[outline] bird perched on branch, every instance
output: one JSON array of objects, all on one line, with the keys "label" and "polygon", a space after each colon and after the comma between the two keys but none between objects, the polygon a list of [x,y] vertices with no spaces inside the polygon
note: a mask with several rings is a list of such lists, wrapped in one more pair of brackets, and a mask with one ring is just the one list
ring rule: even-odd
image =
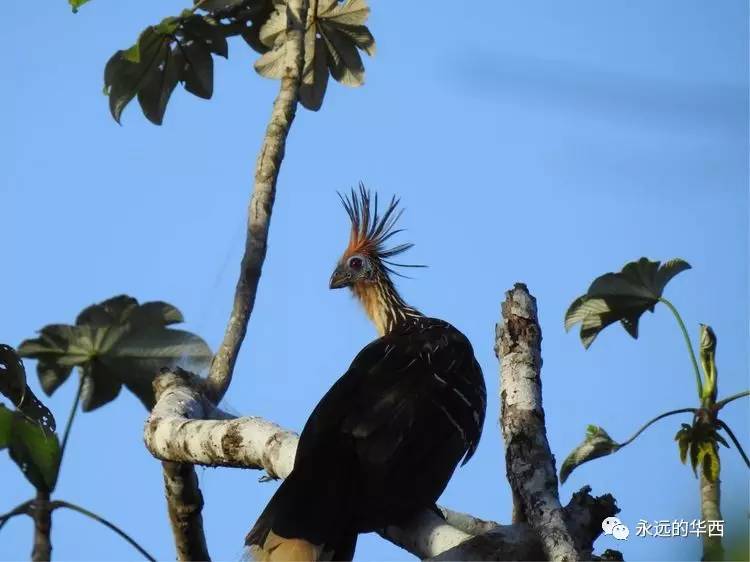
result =
[{"label": "bird perched on branch", "polygon": [[278,489],[245,540],[259,560],[352,560],[358,534],[398,525],[422,509],[432,509],[460,461],[468,462],[477,447],[485,417],[486,391],[483,376],[467,337],[447,322],[426,316],[403,301],[390,278],[401,265],[391,259],[412,247],[411,243],[388,247],[386,243],[399,231],[394,228],[402,213],[395,197],[380,216],[377,201],[360,183],[360,189],[342,200],[351,222],[350,241],[331,278],[330,288],[350,287],[381,336],[359,352],[349,368],[318,403],[300,435],[293,471]]}]

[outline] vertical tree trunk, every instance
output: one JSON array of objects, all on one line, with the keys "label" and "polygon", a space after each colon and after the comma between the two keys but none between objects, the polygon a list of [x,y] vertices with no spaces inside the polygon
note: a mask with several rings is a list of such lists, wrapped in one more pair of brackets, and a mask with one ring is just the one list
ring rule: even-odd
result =
[{"label": "vertical tree trunk", "polygon": [[720,481],[718,477],[715,482],[711,482],[701,473],[700,482],[701,510],[701,518],[706,522],[707,526],[706,533],[703,537],[703,554],[702,559],[708,561],[723,560],[723,551],[721,536],[709,536],[708,530],[709,526],[709,521],[722,521],[720,509]]},{"label": "vertical tree trunk", "polygon": [[547,561],[576,562],[579,558],[575,543],[567,528],[563,509],[559,501],[556,469],[546,436],[544,411],[542,406],[541,359],[541,329],[538,322],[536,304],[525,285],[518,283],[507,294],[502,306],[502,318],[496,329],[496,352],[500,360],[501,380],[501,416],[500,421],[506,453],[506,472],[513,494],[513,522],[527,521],[540,538]]},{"label": "vertical tree trunk", "polygon": [[49,492],[38,490],[33,506],[34,535],[33,536],[33,548],[31,558],[33,562],[47,562],[51,560],[51,555],[52,547],[50,538],[51,528],[51,513],[49,503],[50,497]]}]

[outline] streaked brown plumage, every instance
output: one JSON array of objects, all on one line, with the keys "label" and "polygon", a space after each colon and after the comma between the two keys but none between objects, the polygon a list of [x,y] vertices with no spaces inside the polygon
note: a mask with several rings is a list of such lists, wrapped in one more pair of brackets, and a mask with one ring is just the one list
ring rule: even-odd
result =
[{"label": "streaked brown plumage", "polygon": [[350,241],[331,278],[330,288],[350,287],[375,325],[380,337],[365,347],[315,408],[302,431],[292,473],[281,485],[246,538],[262,560],[294,560],[301,556],[306,560],[352,560],[358,533],[373,531],[401,523],[420,509],[432,509],[460,461],[467,462],[477,447],[485,417],[486,392],[482,373],[466,337],[447,322],[425,316],[402,300],[390,277],[399,266],[390,259],[408,249],[411,243],[388,248],[386,242],[400,231],[393,228],[401,215],[396,198],[392,199],[382,216],[378,216],[377,200],[362,186],[342,201],[351,221]]}]

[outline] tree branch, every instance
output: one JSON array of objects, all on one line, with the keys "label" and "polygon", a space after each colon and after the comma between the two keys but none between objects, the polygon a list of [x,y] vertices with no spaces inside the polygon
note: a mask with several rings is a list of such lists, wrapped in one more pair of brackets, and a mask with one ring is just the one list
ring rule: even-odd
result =
[{"label": "tree branch", "polygon": [[579,559],[574,539],[567,528],[563,510],[558,497],[558,484],[554,460],[547,440],[541,390],[541,331],[537,317],[536,302],[524,284],[518,283],[506,295],[506,299],[502,305],[502,322],[497,326],[495,349],[501,364],[501,414],[500,423],[505,444],[507,477],[514,497],[514,522],[526,521],[540,537],[545,560],[573,562]]},{"label": "tree branch", "polygon": [[[210,561],[203,525],[202,515],[203,499],[193,464],[189,463],[181,464],[181,459],[162,459],[162,466],[168,512],[173,533],[177,557],[181,561]],[[162,377],[158,377],[152,382],[157,403],[162,399],[166,389]],[[192,384],[196,388],[200,388],[203,383],[199,378],[184,371],[179,371],[186,384]],[[203,408],[199,405],[192,408],[190,413],[200,417],[204,415]]]},{"label": "tree branch", "polygon": [[154,557],[152,556],[130,536],[117,526],[97,514],[77,505],[61,500],[56,500],[50,503],[50,510],[61,508],[66,508],[86,516],[99,523],[105,526],[117,534],[142,554],[145,558],[151,562],[156,562]]},{"label": "tree branch", "polygon": [[10,519],[19,515],[31,515],[30,510],[33,500],[29,500],[17,506],[8,512],[4,514],[0,515],[0,531]]},{"label": "tree branch", "polygon": [[[147,447],[154,456],[162,460],[213,466],[238,467],[264,470],[273,478],[284,478],[292,471],[298,439],[296,434],[266,420],[255,417],[234,418],[216,408],[201,394],[201,379],[187,372],[177,369],[163,372],[155,381],[158,400],[145,426],[144,439]],[[380,535],[421,558],[434,557],[461,544],[471,544],[473,535],[497,528],[495,523],[440,507],[445,519],[431,511],[425,511],[401,527],[388,527]],[[601,531],[601,520],[618,512],[612,497],[592,498],[585,489],[578,501],[575,496],[567,508],[570,528],[582,545],[581,552],[591,551],[593,541]],[[485,541],[497,553],[508,552],[510,557],[522,547],[531,552],[534,547],[524,542],[539,540],[532,531],[522,534],[517,525],[503,527],[507,532],[496,532]],[[479,560],[468,550],[462,554],[464,560]],[[510,541],[525,543],[514,550],[505,544]],[[487,560],[500,560],[504,558],[483,558]]]},{"label": "tree branch", "polygon": [[224,338],[213,360],[207,380],[207,395],[218,404],[229,386],[237,357],[246,332],[248,322],[253,309],[258,285],[267,248],[267,241],[278,176],[285,150],[286,139],[295,116],[304,61],[304,38],[308,0],[287,0],[287,15],[285,69],[256,164],[253,193],[248,208],[248,220],[245,249],[241,264],[241,270],[235,293],[232,310],[225,332]]}]

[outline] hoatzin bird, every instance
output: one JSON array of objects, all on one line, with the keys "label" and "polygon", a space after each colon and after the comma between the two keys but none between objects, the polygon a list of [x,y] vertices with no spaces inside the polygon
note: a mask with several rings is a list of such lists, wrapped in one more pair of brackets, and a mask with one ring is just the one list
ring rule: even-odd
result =
[{"label": "hoatzin bird", "polygon": [[485,418],[486,392],[483,376],[467,337],[447,322],[428,317],[403,301],[389,276],[397,273],[391,258],[411,247],[410,243],[388,248],[385,243],[400,230],[393,230],[402,212],[397,210],[398,201],[394,197],[382,215],[378,216],[377,201],[361,184],[359,191],[341,199],[352,223],[349,243],[330,280],[330,288],[350,287],[381,335],[359,352],[346,372],[320,400],[301,432],[293,470],[275,493],[245,540],[257,559],[275,561],[352,560],[358,533],[369,532],[399,524],[421,509],[433,509],[459,462],[467,462],[476,450]]}]

